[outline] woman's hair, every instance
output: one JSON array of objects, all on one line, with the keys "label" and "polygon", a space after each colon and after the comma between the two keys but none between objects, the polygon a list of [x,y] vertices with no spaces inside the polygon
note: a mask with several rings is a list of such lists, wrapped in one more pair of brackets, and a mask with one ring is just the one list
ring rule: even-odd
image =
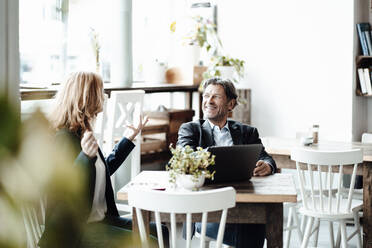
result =
[{"label": "woman's hair", "polygon": [[58,92],[56,97],[54,109],[52,110],[50,118],[54,129],[57,130],[64,128],[76,133],[80,136],[87,130],[92,130],[90,124],[97,114],[103,110],[104,97],[103,90],[103,83],[101,78],[98,74],[90,72],[75,72],[70,75],[63,86]]}]

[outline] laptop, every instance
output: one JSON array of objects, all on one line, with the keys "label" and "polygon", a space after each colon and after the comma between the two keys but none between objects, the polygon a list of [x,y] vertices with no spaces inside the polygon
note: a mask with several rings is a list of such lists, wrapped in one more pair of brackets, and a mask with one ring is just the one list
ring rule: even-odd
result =
[{"label": "laptop", "polygon": [[212,184],[224,182],[234,182],[248,180],[252,177],[254,169],[258,160],[263,147],[262,144],[250,144],[248,145],[218,146],[213,146],[208,148],[208,150],[211,154],[215,155],[215,165],[210,165],[208,168],[211,172],[216,171],[214,175],[214,180],[206,179],[206,184]]}]

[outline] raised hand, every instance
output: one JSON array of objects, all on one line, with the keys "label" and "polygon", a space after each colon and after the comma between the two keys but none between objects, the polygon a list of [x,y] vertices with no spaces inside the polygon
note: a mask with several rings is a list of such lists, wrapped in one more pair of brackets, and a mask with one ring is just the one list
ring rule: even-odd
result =
[{"label": "raised hand", "polygon": [[135,126],[132,124],[127,124],[126,126],[128,127],[124,134],[125,137],[130,140],[133,141],[136,136],[140,133],[143,128],[144,128],[148,121],[148,116],[143,117],[140,114],[138,122],[135,123],[139,123]]},{"label": "raised hand", "polygon": [[96,140],[94,136],[92,131],[86,131],[84,134],[82,140],[81,138],[81,143],[82,151],[90,158],[94,158],[96,155],[98,151],[98,145]]}]

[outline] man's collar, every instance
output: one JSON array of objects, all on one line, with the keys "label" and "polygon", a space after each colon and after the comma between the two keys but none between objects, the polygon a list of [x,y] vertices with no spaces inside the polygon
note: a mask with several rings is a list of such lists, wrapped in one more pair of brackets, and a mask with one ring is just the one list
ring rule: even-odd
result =
[{"label": "man's collar", "polygon": [[[210,121],[209,120],[208,118],[207,121],[209,124],[211,128],[211,130],[214,130],[214,126],[217,126],[219,128],[218,126],[214,124]],[[228,131],[230,131],[228,123],[228,121],[226,121],[226,124],[219,130],[221,130],[226,127]]]}]

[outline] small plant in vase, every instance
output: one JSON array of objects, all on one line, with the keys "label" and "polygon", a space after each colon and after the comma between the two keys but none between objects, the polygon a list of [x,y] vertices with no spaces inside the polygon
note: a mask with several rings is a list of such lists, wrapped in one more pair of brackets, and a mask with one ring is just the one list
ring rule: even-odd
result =
[{"label": "small plant in vase", "polygon": [[173,156],[169,161],[166,167],[170,174],[170,179],[168,180],[172,183],[175,183],[187,189],[196,190],[203,185],[205,178],[211,178],[213,181],[213,178],[215,171],[211,172],[207,169],[210,165],[214,165],[215,161],[215,155],[211,155],[211,153],[204,149],[199,146],[195,152],[190,146],[181,147],[180,145],[173,149],[170,145],[170,149]]},{"label": "small plant in vase", "polygon": [[203,78],[205,79],[213,77],[221,77],[226,78],[231,80],[235,83],[238,83],[240,79],[244,77],[244,67],[245,61],[235,58],[235,59],[228,56],[214,56],[211,60],[212,62],[207,71],[203,74]]}]

